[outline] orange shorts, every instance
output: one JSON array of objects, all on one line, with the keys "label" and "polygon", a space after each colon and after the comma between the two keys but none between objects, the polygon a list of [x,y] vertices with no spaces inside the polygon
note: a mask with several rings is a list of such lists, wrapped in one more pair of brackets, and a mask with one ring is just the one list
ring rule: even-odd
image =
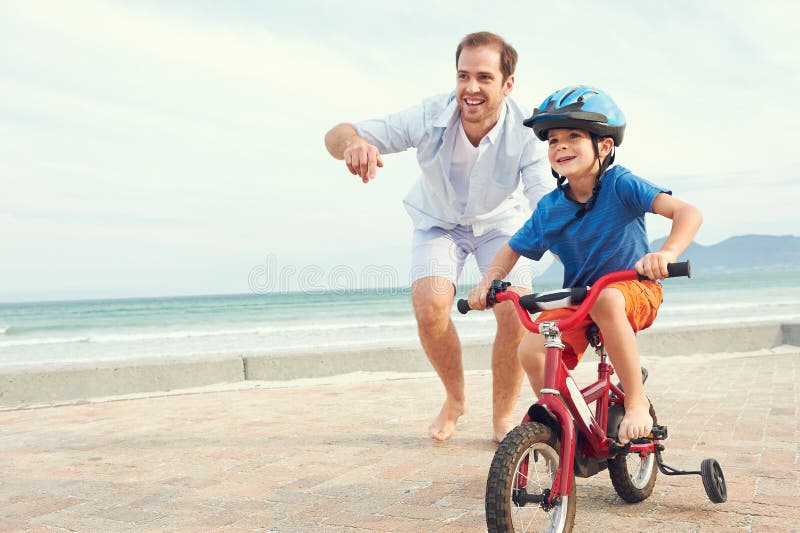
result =
[{"label": "orange shorts", "polygon": [[[643,281],[631,280],[611,283],[606,288],[614,288],[622,292],[625,299],[625,309],[628,320],[635,332],[645,329],[651,325],[655,319],[662,300],[662,288],[659,283],[649,280]],[[593,323],[589,316],[575,327],[562,333],[562,342],[566,345],[563,355],[563,360],[569,369],[575,368],[589,344],[586,334],[587,328]],[[535,323],[553,321],[570,316],[577,306],[544,311],[536,318]]]}]

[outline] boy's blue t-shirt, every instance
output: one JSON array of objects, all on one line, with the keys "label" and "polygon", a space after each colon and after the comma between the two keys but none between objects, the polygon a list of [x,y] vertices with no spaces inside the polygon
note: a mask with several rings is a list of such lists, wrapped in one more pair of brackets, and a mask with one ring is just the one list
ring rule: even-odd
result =
[{"label": "boy's blue t-shirt", "polygon": [[592,285],[600,276],[613,271],[631,269],[639,259],[650,251],[645,226],[644,214],[652,211],[653,201],[660,192],[671,195],[671,191],[659,187],[635,175],[622,166],[613,166],[604,174],[594,207],[580,218],[575,217],[582,205],[567,197],[564,190],[556,189],[542,198],[528,221],[510,240],[508,244],[515,252],[538,261],[548,249],[557,255],[565,267],[563,287]]}]

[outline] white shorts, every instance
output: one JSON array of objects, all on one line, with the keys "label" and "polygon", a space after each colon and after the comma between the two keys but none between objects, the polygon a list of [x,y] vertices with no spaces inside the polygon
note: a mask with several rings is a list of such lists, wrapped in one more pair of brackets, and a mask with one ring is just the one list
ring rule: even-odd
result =
[{"label": "white shorts", "polygon": [[[514,231],[509,231],[504,228],[492,230],[478,237],[473,234],[471,227],[460,225],[451,230],[434,227],[428,230],[415,230],[412,239],[411,283],[425,277],[435,276],[447,279],[456,287],[467,257],[471,254],[475,256],[480,273],[484,273],[501,247],[508,242]],[[521,258],[504,280],[511,282],[513,286],[532,289],[532,277],[530,263],[526,258]]]}]

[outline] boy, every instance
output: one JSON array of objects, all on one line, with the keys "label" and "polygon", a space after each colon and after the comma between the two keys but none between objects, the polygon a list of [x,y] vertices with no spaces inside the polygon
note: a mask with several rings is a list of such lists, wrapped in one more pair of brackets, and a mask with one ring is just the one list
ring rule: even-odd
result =
[{"label": "boy", "polygon": [[[502,279],[522,255],[537,260],[549,249],[564,265],[564,287],[590,285],[607,272],[634,268],[650,280],[613,283],[603,290],[590,313],[591,320],[600,327],[605,345],[625,392],[625,415],[619,427],[619,442],[648,436],[653,424],[642,382],[635,332],[648,327],[654,320],[662,298],[661,285],[656,281],[667,276],[667,264],[675,261],[691,242],[703,219],[698,209],[672,196],[670,191],[655,186],[619,166],[609,168],[614,160],[614,149],[621,144],[625,127],[624,115],[607,94],[587,86],[570,86],[551,94],[524,124],[532,128],[537,137],[548,142],[548,156],[553,174],[558,180],[558,188],[541,199],[530,219],[497,254],[478,286],[469,292],[469,304],[472,309],[485,309],[487,289],[493,280]],[[517,349],[520,361],[537,396],[542,385],[545,359],[544,336],[528,333]],[[644,219],[645,212],[652,212],[673,220],[670,234],[659,251],[650,253]],[[588,344],[585,333],[588,320],[583,326],[561,333],[565,345],[564,360],[570,370],[575,367]],[[552,321],[570,313],[569,308],[543,312],[536,322]]]}]

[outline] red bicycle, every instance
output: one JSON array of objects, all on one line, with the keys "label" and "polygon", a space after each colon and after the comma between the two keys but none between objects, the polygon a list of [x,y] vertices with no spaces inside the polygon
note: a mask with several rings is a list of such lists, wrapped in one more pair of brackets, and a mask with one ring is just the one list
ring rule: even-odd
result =
[{"label": "red bicycle", "polygon": [[[504,301],[512,301],[527,330],[544,335],[546,350],[545,377],[540,399],[529,408],[521,424],[509,432],[496,451],[488,475],[485,500],[486,519],[488,532],[572,531],[576,508],[575,476],[590,477],[607,468],[614,488],[623,500],[633,503],[642,501],[651,495],[659,469],[665,475],[701,475],[708,498],[715,503],[723,503],[727,496],[725,478],[716,459],[703,459],[700,471],[680,471],[664,464],[661,457],[668,428],[658,424],[652,404],[650,412],[655,424],[647,438],[633,440],[623,445],[617,441],[618,426],[624,415],[624,390],[610,380],[615,371],[609,362],[597,326],[590,327],[587,335],[599,358],[597,381],[580,390],[562,360],[561,332],[574,327],[586,317],[603,288],[612,282],[646,278],[639,276],[635,270],[611,272],[602,277],[591,287],[579,287],[522,296],[507,290],[508,282],[495,281],[489,291],[487,301],[491,304]],[[534,323],[530,315],[539,311],[578,305],[572,316],[552,322]],[[669,277],[691,276],[688,262],[669,264]],[[466,313],[470,308],[465,300],[459,300],[459,312]],[[594,414],[588,405],[595,402]],[[648,377],[642,368],[643,381]]]}]

